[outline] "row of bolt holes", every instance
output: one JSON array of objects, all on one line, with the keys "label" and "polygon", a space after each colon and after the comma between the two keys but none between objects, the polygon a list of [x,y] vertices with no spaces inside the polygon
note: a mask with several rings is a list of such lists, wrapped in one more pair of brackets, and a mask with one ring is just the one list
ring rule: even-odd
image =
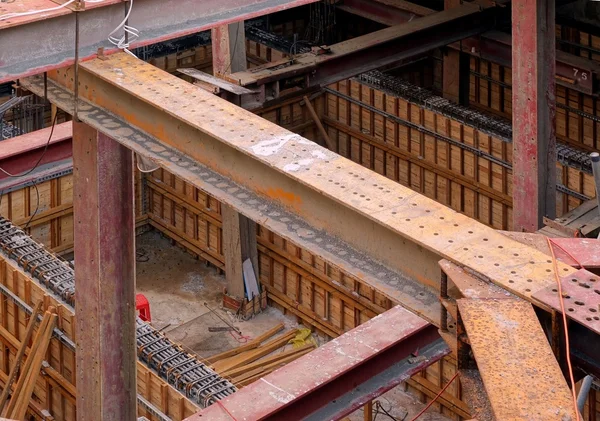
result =
[{"label": "row of bolt holes", "polygon": [[[359,176],[350,172],[349,174],[354,176],[354,177],[358,178]],[[393,210],[392,215],[396,215],[398,213]],[[410,223],[410,217],[404,220]],[[340,182],[335,182],[334,185],[340,185]],[[436,232],[432,235],[437,236],[440,234]],[[371,199],[367,197],[365,201],[370,201]],[[412,203],[412,206],[417,206],[417,203]],[[551,272],[551,269],[546,269],[546,272]],[[514,283],[514,280],[509,280],[509,283]],[[526,289],[526,292],[531,292],[531,289]],[[398,199],[402,200],[403,196],[399,196]],[[380,204],[379,207],[383,208],[384,204]],[[340,188],[345,188],[345,186],[341,184]],[[422,224],[418,228],[425,228]],[[483,241],[488,241],[488,239],[484,237]],[[503,248],[503,246],[498,246],[499,250]],[[511,274],[516,274],[516,272],[512,270]],[[532,280],[528,278],[527,282],[532,282]],[[386,190],[385,193],[390,193],[390,190]],[[358,195],[358,192],[353,192],[354,195]],[[361,198],[365,198],[365,195],[360,195]],[[473,234],[473,231],[468,231],[469,234]],[[453,240],[448,240],[449,243],[453,243]],[[464,251],[468,251],[468,248],[463,248]],[[499,266],[499,263],[495,263],[494,266]],[[568,268],[564,268],[563,271],[568,271]],[[235,130],[231,128],[230,132],[234,132]],[[360,178],[361,182],[365,180],[364,178]],[[380,191],[384,189],[383,187],[379,187]],[[287,155],[282,158],[287,160]],[[431,211],[427,209],[425,212],[428,213]],[[206,100],[200,100],[200,102],[206,102]],[[215,122],[212,118],[209,122]],[[240,133],[240,137],[244,137],[244,135]],[[336,169],[342,169],[339,165]],[[443,221],[444,217],[438,217]],[[456,227],[458,227],[458,224],[452,224]],[[518,256],[518,254],[514,252],[514,256]],[[531,261],[530,264],[534,264],[536,262]],[[329,179],[328,182],[333,182],[333,180]],[[479,255],[478,258],[483,258],[483,256]],[[209,104],[212,108],[215,105]],[[218,111],[225,111],[222,108]],[[251,126],[254,124],[250,122],[249,125]],[[274,136],[274,133],[270,133],[271,136]],[[296,146],[295,144],[291,144],[292,147]],[[316,176],[323,176],[320,173]],[[373,184],[374,187],[377,187],[377,184]],[[306,149],[302,149],[302,151],[306,152]],[[225,125],[220,124],[221,128]],[[546,262],[551,263],[551,261],[549,260]],[[191,96],[195,98],[195,94]],[[234,114],[230,114],[230,116],[234,116]],[[262,131],[265,129],[261,128],[260,130]],[[325,163],[329,163],[329,161],[325,161]],[[188,106],[184,106],[185,109]],[[192,112],[196,112],[193,109]],[[251,142],[255,142],[252,139]],[[245,119],[241,119],[242,121]]]},{"label": "row of bolt holes", "polygon": [[[583,305],[585,304],[579,301],[575,301],[575,304],[579,305]],[[596,312],[596,309],[590,308],[590,312]],[[358,178],[359,176],[350,172],[350,174]],[[410,217],[404,220],[410,223]],[[433,235],[435,236],[440,235],[436,231]],[[335,182],[334,185],[340,185],[340,182]],[[574,311],[574,308],[569,308],[568,311]],[[594,316],[595,321],[600,319],[596,316]],[[596,293],[600,294],[600,290],[595,290]],[[417,203],[412,203],[412,206],[417,206]],[[551,269],[546,269],[546,272],[551,272]],[[532,279],[527,279],[527,282],[532,282]],[[514,283],[514,280],[509,280],[509,283]],[[526,289],[526,292],[531,292],[531,289]],[[380,204],[379,207],[383,208],[384,204]],[[423,229],[424,225],[420,225],[419,228]],[[244,135],[240,133],[240,137],[244,138]],[[345,186],[341,184],[340,188],[345,188]],[[390,193],[390,191],[386,189],[385,193]],[[488,241],[488,239],[484,237],[483,241]],[[499,250],[503,248],[503,246],[498,246]],[[516,274],[515,270],[510,272],[513,274]],[[358,192],[353,192],[354,195],[358,195]],[[365,195],[360,195],[361,198],[365,198]],[[473,231],[468,231],[469,234],[473,234]],[[449,243],[453,243],[453,240],[448,240]],[[563,271],[568,271],[568,268],[564,268]],[[235,130],[231,128],[230,132],[234,132]],[[365,180],[364,178],[360,178],[361,182]],[[401,200],[404,198],[400,195],[399,199]],[[584,284],[579,284],[583,286],[590,288]],[[395,215],[398,213],[394,211],[392,214]],[[215,122],[211,118],[210,123]],[[366,198],[366,201],[370,201],[370,198]],[[426,214],[430,212],[430,210],[426,210]],[[443,221],[444,217],[438,217]],[[514,252],[514,256],[518,256],[518,254]],[[499,266],[499,263],[495,263],[495,266]],[[248,124],[252,127],[253,122]],[[322,174],[317,174],[318,177],[322,176]],[[333,182],[333,180],[329,179],[328,182]],[[458,223],[453,225],[457,228]],[[468,251],[468,248],[464,248],[463,250]],[[478,258],[483,258],[483,256],[479,255]],[[588,317],[587,320],[591,321],[592,319]],[[206,100],[202,100],[199,102],[206,102]],[[215,106],[212,104],[208,104],[212,107]],[[225,111],[222,108],[218,111]],[[379,187],[380,190],[383,190],[383,187]],[[372,186],[377,187],[377,183]],[[552,263],[549,259],[547,263]],[[224,127],[224,125],[222,124],[219,126]],[[272,133],[269,135],[274,136],[274,134]],[[230,116],[234,116],[234,114],[230,114]],[[306,149],[302,149],[302,151],[306,151]],[[529,263],[533,264],[536,262],[531,262]],[[282,158],[287,159],[285,156]],[[339,166],[336,168],[341,169]],[[184,108],[188,108],[185,105]],[[192,112],[196,112],[193,109]],[[251,142],[255,142],[252,139]],[[293,143],[292,146],[296,146]],[[570,298],[568,295],[566,298]],[[262,127],[260,130],[263,131]],[[578,282],[574,279],[573,281]],[[151,87],[147,89],[152,89]],[[557,290],[552,290],[555,292]],[[195,95],[192,96],[195,97]],[[325,162],[328,163],[328,161]]]},{"label": "row of bolt holes", "polygon": [[[590,321],[594,320],[599,321],[600,317],[596,316],[591,317],[586,317],[586,321]],[[589,284],[583,283],[579,283],[579,286],[586,288],[591,288]],[[585,304],[584,302],[576,300],[574,303],[579,306],[584,306]],[[599,311],[594,308],[589,308],[589,312],[595,313]],[[572,306],[567,309],[570,312],[574,312],[575,310]],[[571,299],[571,296],[567,295],[563,295],[565,299]],[[600,290],[596,289],[593,291],[599,295],[600,295]],[[589,282],[595,282],[596,280],[590,277]],[[574,278],[570,280],[576,283],[579,281]],[[552,289],[553,292],[558,292],[558,289]]]}]

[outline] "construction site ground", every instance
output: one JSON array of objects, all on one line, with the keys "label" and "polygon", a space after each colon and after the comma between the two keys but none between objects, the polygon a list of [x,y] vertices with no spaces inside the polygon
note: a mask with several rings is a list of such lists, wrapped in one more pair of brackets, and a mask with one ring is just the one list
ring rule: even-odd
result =
[{"label": "construction site ground", "polygon": [[[150,231],[136,237],[137,263],[137,292],[145,295],[150,304],[153,325],[158,329],[162,329],[166,336],[202,358],[231,349],[283,322],[285,326],[283,332],[300,327],[294,318],[285,315],[277,309],[269,307],[261,313],[246,321],[240,320],[221,308],[222,296],[226,283],[225,276],[219,273],[215,267],[206,265],[204,261],[195,258],[156,231]],[[397,420],[410,420],[425,406],[414,396],[404,392],[401,385],[378,398],[385,410]],[[224,327],[228,326],[219,316],[241,331],[242,337],[234,332],[209,332],[209,327]],[[420,416],[421,421],[447,421],[447,417],[432,411]],[[351,421],[363,421],[363,410],[360,409],[348,417]],[[392,420],[381,410],[374,419]],[[325,338],[315,336],[318,345],[324,344]],[[275,352],[283,352],[282,348]]]}]

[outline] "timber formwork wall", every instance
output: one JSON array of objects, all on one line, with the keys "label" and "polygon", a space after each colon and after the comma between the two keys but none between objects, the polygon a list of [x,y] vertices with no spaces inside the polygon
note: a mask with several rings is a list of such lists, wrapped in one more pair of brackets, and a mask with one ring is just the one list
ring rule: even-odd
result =
[{"label": "timber formwork wall", "polygon": [[[283,311],[297,317],[301,322],[330,337],[336,337],[395,305],[382,294],[316,255],[289,242],[263,227],[258,226],[259,271],[261,284],[266,288],[271,304]],[[157,170],[137,183],[137,195],[144,185],[146,199],[138,198],[138,202],[144,202],[147,214],[137,215],[140,225],[144,220],[196,256],[224,270],[222,242],[220,202],[163,170]],[[51,366],[66,379],[64,390],[56,388],[58,394],[48,401],[45,394],[48,375],[41,377],[36,396],[41,408],[53,406],[53,414],[65,414],[65,419],[55,415],[56,419],[71,420],[72,401],[69,390],[73,390],[75,380],[72,376],[74,363],[72,350],[54,339]],[[190,415],[194,405],[140,363],[138,367],[138,392],[159,409],[179,421],[181,414]],[[457,363],[448,356],[444,361],[433,365],[411,379],[406,385],[425,401],[433,398],[455,373]],[[10,273],[0,276],[0,282],[30,305],[45,292],[18,270],[5,265]],[[462,393],[457,383],[450,386],[436,405],[445,414],[456,419],[468,412],[467,406],[460,399]],[[12,317],[0,315],[0,325],[18,339],[24,334],[26,313],[4,299],[3,304],[10,315],[16,312],[19,324]],[[71,338],[73,315],[62,308],[66,315],[61,323],[67,327],[66,335]],[[38,224],[42,233],[62,217],[55,212],[54,217]],[[0,382],[6,370],[5,363],[0,359]],[[14,273],[19,273],[13,286]],[[140,413],[144,414],[145,409],[140,407]],[[71,176],[66,174],[58,180]],[[71,241],[62,245],[73,245]],[[36,231],[31,231],[35,239]],[[136,172],[138,180],[141,173]]]},{"label": "timber formwork wall", "polygon": [[[75,336],[75,320],[72,308],[63,304],[21,270],[15,262],[0,256],[0,336],[0,382],[4,385],[18,348],[25,335],[30,313],[23,306],[33,307],[41,300],[43,304],[42,308],[46,309],[50,306],[56,307],[58,315],[57,327],[64,336],[62,340],[55,336],[51,340],[46,359],[48,365],[42,367],[42,372],[37,380],[29,412],[36,420],[61,420],[74,421],[76,414],[76,381],[74,344]],[[168,384],[155,373],[138,360],[137,368],[138,393],[155,408],[167,415],[174,421],[180,421],[198,411],[198,407],[188,399]],[[146,405],[138,405],[138,413],[145,416],[152,421],[159,420]]]},{"label": "timber formwork wall", "polygon": [[10,220],[16,225],[23,227],[27,226],[26,232],[39,242],[58,253],[68,252],[72,251],[73,243],[73,212],[72,208],[73,192],[72,174],[70,172],[62,176],[38,183],[34,186],[30,185],[10,192],[0,193],[0,214]]},{"label": "timber formwork wall", "polygon": [[[574,147],[584,153],[588,153],[599,149],[598,135],[600,127],[600,104],[597,98],[557,84],[556,89],[556,131],[557,141]],[[510,119],[512,118],[512,88],[511,69],[471,56],[470,65],[471,72],[470,77],[469,106]],[[564,165],[558,165],[557,172],[558,181],[567,188],[588,198],[595,197],[595,188],[592,174],[588,171],[584,171]],[[557,216],[567,212],[583,203],[583,198],[559,192],[557,203]]]},{"label": "timber formwork wall", "polygon": [[[323,120],[339,154],[486,224],[498,229],[510,230],[512,225],[512,149],[510,123],[464,108],[448,111],[445,100],[423,90],[413,97],[392,91],[386,85],[395,85],[405,92],[417,92],[418,88],[375,71],[375,73],[336,83],[327,88]],[[559,181],[571,191],[567,194],[564,190],[557,191],[557,214],[560,215],[578,206],[585,198],[594,196],[593,177],[585,171],[557,162]],[[499,98],[494,97],[497,103],[503,103]]]},{"label": "timber formwork wall", "polygon": [[[73,184],[72,169],[67,169],[57,176],[45,181],[38,182],[6,192],[0,191],[0,215],[10,220],[16,225],[24,228],[25,232],[47,248],[56,253],[63,254],[73,251]],[[144,190],[141,173],[137,171],[134,181],[136,188],[135,212],[137,225],[141,226],[145,223],[146,215],[143,211],[144,201],[142,197]]]}]

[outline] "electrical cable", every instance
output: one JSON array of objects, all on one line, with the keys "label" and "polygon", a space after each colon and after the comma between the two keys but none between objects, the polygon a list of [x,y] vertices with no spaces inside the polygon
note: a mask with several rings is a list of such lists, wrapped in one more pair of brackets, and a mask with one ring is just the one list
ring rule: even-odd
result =
[{"label": "electrical cable", "polygon": [[416,416],[411,419],[411,421],[414,421],[418,419],[432,404],[436,402],[436,401],[443,393],[454,380],[458,377],[459,373],[458,371],[447,383],[440,391],[435,397],[435,398],[430,401],[428,405],[419,412]]},{"label": "electrical cable", "polygon": [[[48,149],[53,134],[57,119],[58,113],[56,113],[53,120],[51,129],[49,137],[44,149],[38,160],[33,167],[29,170],[21,174],[12,174],[0,167],[0,171],[12,178],[20,178],[30,174],[38,167],[46,153]],[[31,223],[33,219],[39,210],[40,199],[39,190],[38,190],[35,178],[33,181],[33,185],[36,191],[37,200],[36,207],[35,211],[30,217],[23,229],[27,229]],[[3,192],[0,192],[0,205],[3,196]]]},{"label": "electrical cable", "polygon": [[29,219],[23,228],[24,231],[28,228],[36,214],[37,214],[39,210],[40,198],[39,190],[38,189],[36,180],[33,180],[33,187],[35,188],[37,197],[36,209],[35,210],[31,215]]},{"label": "electrical cable", "polygon": [[38,160],[33,167],[29,170],[21,174],[13,174],[0,167],[0,171],[9,177],[14,178],[20,178],[26,176],[30,174],[38,167],[45,155],[49,147],[55,127],[57,119],[58,113],[56,113],[53,120],[51,128],[50,134],[43,151]]},{"label": "electrical cable", "polygon": [[577,397],[573,372],[570,355],[570,348],[568,327],[568,323],[564,303],[564,299],[562,291],[562,285],[558,274],[557,261],[554,251],[553,244],[556,244],[549,238],[547,238],[548,245],[551,253],[555,280],[557,285],[558,295],[562,315],[564,330],[566,358],[571,385],[571,389],[575,414],[579,419],[579,413],[577,405]]},{"label": "electrical cable", "polygon": [[[129,18],[132,11],[133,5],[133,0],[128,0],[130,1],[130,5],[125,17],[121,23],[109,34],[108,39],[110,42],[118,48],[121,49],[130,55],[136,57],[129,49],[131,42],[138,38],[139,38],[139,30],[127,24]],[[119,38],[114,35],[121,29],[123,29],[123,35]],[[128,38],[127,34],[128,35],[132,38]]]},{"label": "electrical cable", "polygon": [[404,421],[408,415],[408,411],[401,419],[399,419],[390,414],[392,407],[392,403],[388,399],[383,396],[379,397],[387,401],[389,405],[389,409],[386,410],[383,405],[379,399],[374,401],[373,414],[373,421],[377,421],[376,420],[379,414],[384,415],[390,419],[394,421]]}]

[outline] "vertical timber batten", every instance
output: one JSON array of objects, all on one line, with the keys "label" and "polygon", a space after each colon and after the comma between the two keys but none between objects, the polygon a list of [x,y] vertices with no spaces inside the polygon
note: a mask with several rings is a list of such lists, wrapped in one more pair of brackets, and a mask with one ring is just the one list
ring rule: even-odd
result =
[{"label": "vertical timber batten", "polygon": [[543,226],[542,217],[554,218],[556,206],[556,141],[555,124],[556,120],[555,77],[556,66],[555,37],[555,3],[542,0],[518,0],[512,3],[512,34],[513,44],[512,53],[513,105],[513,183],[513,230],[518,231],[535,231]]},{"label": "vertical timber batten", "polygon": [[73,122],[73,132],[74,190],[76,283],[76,323],[77,329],[76,342],[77,388],[77,417],[78,421],[120,420],[127,421],[136,419],[136,342],[134,297],[135,289],[134,222],[132,152],[105,135],[82,123]]}]

